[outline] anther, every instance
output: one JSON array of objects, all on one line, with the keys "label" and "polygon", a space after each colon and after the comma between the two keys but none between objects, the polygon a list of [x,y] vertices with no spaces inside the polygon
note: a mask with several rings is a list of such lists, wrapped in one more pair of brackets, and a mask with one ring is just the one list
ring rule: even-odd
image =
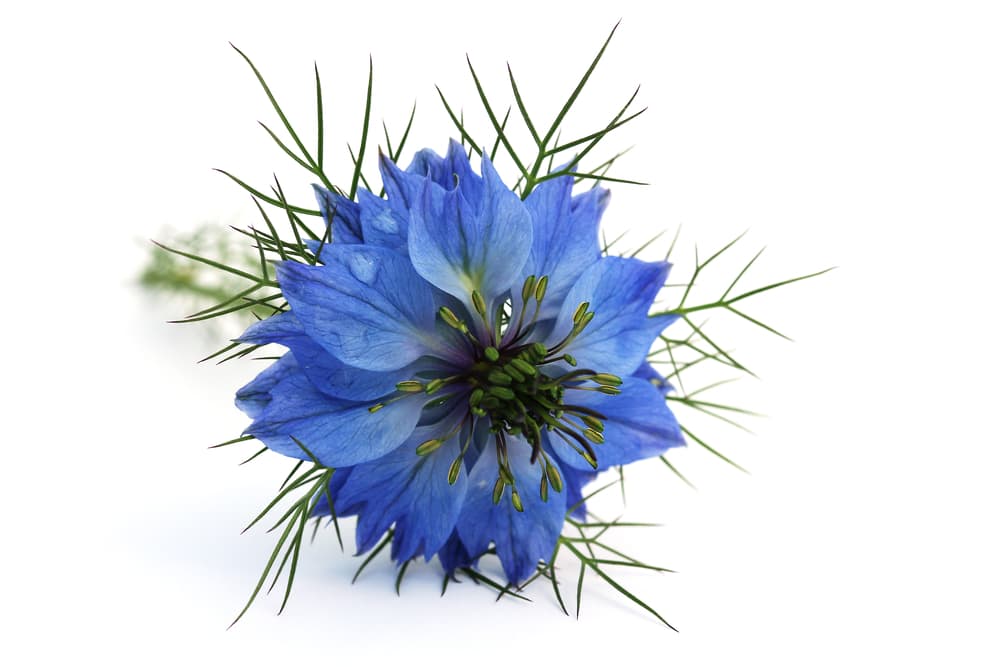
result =
[{"label": "anther", "polygon": [[536,277],[534,275],[530,275],[525,281],[522,288],[522,302],[526,303],[534,290]]},{"label": "anther", "polygon": [[484,355],[486,359],[492,362],[496,362],[499,358],[499,351],[494,346],[490,346],[484,349]]},{"label": "anther", "polygon": [[463,462],[463,455],[460,454],[452,463],[449,469],[448,478],[449,485],[455,485],[461,470]]},{"label": "anther", "polygon": [[468,326],[462,321],[446,306],[442,306],[439,310],[439,313],[445,323],[455,329],[464,333],[468,332]]},{"label": "anther", "polygon": [[430,439],[417,446],[416,453],[419,456],[425,456],[437,450],[443,443],[443,441],[439,439]]},{"label": "anther", "polygon": [[494,505],[499,503],[504,491],[505,485],[502,479],[498,478],[495,483],[493,493],[492,500]]},{"label": "anther", "polygon": [[414,380],[407,380],[396,384],[396,390],[407,393],[416,393],[424,390],[424,386],[421,382]]},{"label": "anther", "polygon": [[516,488],[512,488],[511,497],[511,501],[516,511],[521,512],[525,511],[519,494]]},{"label": "anther", "polygon": [[558,493],[563,490],[563,482],[557,468],[549,461],[546,466],[546,476],[554,489]]},{"label": "anther", "polygon": [[473,304],[476,310],[482,317],[486,318],[486,304],[482,296],[478,291],[474,290],[472,293],[472,298]]},{"label": "anther", "polygon": [[620,377],[612,374],[602,373],[598,373],[591,378],[596,382],[603,385],[620,386],[623,382]]},{"label": "anther", "polygon": [[539,279],[535,289],[535,297],[537,302],[541,303],[544,298],[547,288],[548,280],[548,276],[543,276]]}]

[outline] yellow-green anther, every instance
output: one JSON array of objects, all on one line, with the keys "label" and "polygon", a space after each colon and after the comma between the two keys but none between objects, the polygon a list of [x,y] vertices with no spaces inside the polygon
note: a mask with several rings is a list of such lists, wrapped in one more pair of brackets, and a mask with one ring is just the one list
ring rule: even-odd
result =
[{"label": "yellow-green anther", "polygon": [[417,446],[416,453],[419,456],[425,456],[437,450],[443,443],[443,441],[439,439],[430,439]]},{"label": "yellow-green anther", "polygon": [[[514,392],[510,388],[499,386],[492,386],[488,389],[488,393],[497,398],[509,401],[515,398]],[[486,405],[484,402],[484,408]]]},{"label": "yellow-green anther", "polygon": [[522,302],[526,303],[533,291],[535,286],[535,275],[530,275],[525,281],[523,285],[522,292]]},{"label": "yellow-green anther", "polygon": [[496,482],[494,487],[492,500],[495,505],[499,503],[504,491],[505,485],[502,479],[497,478]]},{"label": "yellow-green anther", "polygon": [[602,434],[604,430],[604,425],[602,421],[590,415],[584,415],[580,418],[585,424],[594,430]]},{"label": "yellow-green anther", "polygon": [[560,474],[557,468],[551,463],[547,463],[546,468],[546,476],[554,489],[555,489],[557,493],[562,492],[563,488],[563,482]]},{"label": "yellow-green anther", "polygon": [[577,361],[573,355],[567,354],[563,354],[563,358],[570,366],[575,367],[577,366]]},{"label": "yellow-green anther", "polygon": [[593,311],[590,311],[585,313],[577,324],[577,328],[581,331],[586,328],[593,319],[595,314]]},{"label": "yellow-green anther", "polygon": [[546,292],[548,281],[548,276],[543,276],[539,279],[535,289],[535,295],[536,301],[541,302],[544,298]]},{"label": "yellow-green anther", "polygon": [[536,357],[540,360],[546,356],[548,351],[545,345],[540,342],[536,342],[531,345],[531,350]]},{"label": "yellow-green anther", "polygon": [[461,470],[463,462],[463,456],[459,455],[452,463],[449,469],[448,478],[449,485],[455,485]]},{"label": "yellow-green anther", "polygon": [[462,321],[446,306],[442,306],[439,310],[440,315],[446,324],[457,330],[462,331],[463,333],[468,331],[467,325]]},{"label": "yellow-green anther", "polygon": [[424,386],[421,382],[412,380],[396,383],[396,390],[407,393],[414,393],[423,391]]},{"label": "yellow-green anther", "polygon": [[487,378],[490,383],[497,385],[509,385],[513,382],[511,376],[498,369],[493,369],[488,374]]},{"label": "yellow-green anther", "polygon": [[521,512],[525,511],[519,494],[516,489],[512,488],[511,497],[511,501],[516,511]]},{"label": "yellow-green anther", "polygon": [[610,395],[617,395],[621,394],[621,390],[616,387],[602,385],[596,388],[598,392]]},{"label": "yellow-green anther", "polygon": [[593,380],[602,385],[620,386],[623,382],[620,377],[612,374],[603,373],[599,373],[593,376]]},{"label": "yellow-green anther", "polygon": [[476,310],[482,317],[486,317],[486,304],[482,296],[479,292],[474,290],[471,295],[472,297],[473,304]]},{"label": "yellow-green anther", "polygon": [[499,358],[499,352],[494,346],[490,346],[485,348],[484,355],[486,359],[492,362],[496,362]]},{"label": "yellow-green anther", "polygon": [[385,404],[381,403],[380,403],[373,405],[368,408],[368,411],[373,414],[385,407]]},{"label": "yellow-green anther", "polygon": [[470,395],[469,402],[470,406],[474,407],[478,406],[483,397],[485,393],[482,388],[477,388],[472,391]]},{"label": "yellow-green anther", "polygon": [[545,476],[542,476],[540,482],[540,496],[543,502],[547,502],[548,498],[548,483]]},{"label": "yellow-green anther", "polygon": [[593,429],[588,428],[583,431],[583,434],[587,439],[596,444],[603,444],[604,438],[602,434],[597,431]]},{"label": "yellow-green anther", "polygon": [[531,364],[520,358],[515,358],[510,362],[518,371],[527,376],[532,377],[537,374],[537,369]]},{"label": "yellow-green anther", "polygon": [[574,314],[573,319],[574,324],[577,324],[586,313],[589,307],[589,302],[581,302],[578,306]]},{"label": "yellow-green anther", "polygon": [[440,388],[446,384],[446,380],[439,378],[431,381],[426,385],[425,390],[428,395],[431,395],[437,392]]},{"label": "yellow-green anther", "polygon": [[471,407],[471,412],[475,415],[479,417],[487,417],[487,412],[483,409],[479,407]]},{"label": "yellow-green anther", "polygon": [[597,461],[590,453],[586,451],[582,451],[581,454],[590,466],[596,470],[598,466]]}]

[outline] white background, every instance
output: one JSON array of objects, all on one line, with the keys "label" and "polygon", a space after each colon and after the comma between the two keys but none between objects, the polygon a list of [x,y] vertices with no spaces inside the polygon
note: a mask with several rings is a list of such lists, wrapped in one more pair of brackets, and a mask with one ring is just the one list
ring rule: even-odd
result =
[{"label": "white background", "polygon": [[[55,659],[116,664],[428,663],[665,664],[998,664],[997,490],[995,241],[1000,212],[1000,19],[993,2],[747,2],[587,3],[324,3],[265,4],[19,3],[4,10],[0,54],[4,276],[3,455],[0,462],[3,526],[0,651],[6,664],[54,664]],[[747,286],[836,264],[837,272],[762,298],[748,309],[797,339],[789,344],[718,317],[717,331],[763,379],[741,381],[725,394],[769,415],[752,423],[757,436],[724,430],[714,442],[753,472],[745,476],[698,450],[673,457],[700,489],[691,492],[656,461],[631,468],[627,518],[664,524],[617,537],[618,544],[680,573],[626,578],[681,631],[665,630],[596,581],[589,581],[579,622],[562,615],[543,586],[532,605],[502,601],[466,582],[439,599],[436,566],[414,568],[397,600],[390,567],[381,560],[353,587],[347,583],[357,561],[339,553],[329,532],[305,551],[292,603],[280,618],[270,597],[227,632],[270,550],[270,537],[238,530],[275,488],[287,467],[276,456],[236,469],[242,451],[205,451],[246,425],[230,398],[260,365],[196,366],[220,332],[163,324],[186,310],[133,287],[149,237],[206,223],[253,223],[247,197],[210,168],[229,168],[260,184],[276,169],[296,201],[310,201],[306,184],[254,123],[276,119],[229,39],[253,56],[301,126],[311,128],[312,61],[324,72],[329,106],[328,161],[344,163],[343,145],[358,134],[368,54],[376,65],[376,116],[398,130],[415,99],[419,117],[411,145],[444,148],[448,127],[434,92],[435,82],[471,111],[476,104],[463,59],[469,53],[491,91],[506,100],[504,61],[510,60],[537,115],[549,119],[617,18],[625,19],[572,127],[588,131],[607,119],[638,82],[648,113],[616,141],[637,146],[616,172],[651,182],[649,188],[616,187],[606,223],[642,236],[683,225],[675,275],[689,273],[694,242],[710,249],[748,228],[742,259],[769,245]],[[717,276],[716,289],[740,267],[734,260]]]}]

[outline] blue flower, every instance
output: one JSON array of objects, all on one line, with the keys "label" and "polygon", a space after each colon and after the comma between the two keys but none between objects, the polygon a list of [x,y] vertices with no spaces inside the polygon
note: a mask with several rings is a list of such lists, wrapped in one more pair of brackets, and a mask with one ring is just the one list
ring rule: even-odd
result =
[{"label": "blue flower", "polygon": [[[240,340],[252,344],[279,343],[289,351],[237,394],[237,405],[254,420],[246,431],[276,452],[335,468],[329,495],[337,516],[357,515],[357,552],[367,552],[392,528],[392,557],[398,562],[437,555],[446,571],[472,565],[493,545],[509,582],[521,583],[552,553],[568,512],[583,513],[582,487],[600,471],[658,454],[683,442],[678,425],[663,399],[668,386],[645,361],[652,343],[672,318],[647,315],[670,265],[601,255],[597,228],[609,197],[601,187],[573,196],[570,175],[544,181],[523,201],[504,184],[485,155],[478,175],[460,145],[452,142],[444,158],[425,149],[405,171],[383,157],[380,164],[387,199],[362,190],[356,202],[321,188],[316,190],[333,242],[313,245],[317,265],[286,261],[277,264],[278,281],[290,309],[251,326]],[[325,494],[315,513],[331,513]]]}]

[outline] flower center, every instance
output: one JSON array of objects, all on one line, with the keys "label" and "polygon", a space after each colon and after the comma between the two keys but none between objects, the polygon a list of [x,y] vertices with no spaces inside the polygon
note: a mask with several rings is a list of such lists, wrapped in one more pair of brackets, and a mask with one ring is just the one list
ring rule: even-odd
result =
[{"label": "flower center", "polygon": [[[441,307],[438,313],[444,323],[461,333],[473,350],[473,362],[468,370],[425,382],[411,380],[399,383],[396,388],[403,394],[393,401],[415,393],[437,394],[447,387],[467,388],[468,414],[452,431],[417,446],[417,454],[426,455],[436,451],[444,442],[457,435],[463,438],[463,445],[449,472],[449,481],[455,483],[470,443],[475,419],[487,419],[497,448],[498,476],[494,490],[494,502],[499,502],[507,486],[511,486],[511,501],[518,510],[522,509],[516,481],[509,464],[508,436],[522,437],[531,447],[531,464],[541,461],[543,472],[539,494],[546,500],[549,485],[562,491],[562,482],[544,447],[543,433],[560,438],[596,469],[598,465],[594,445],[602,445],[605,415],[570,400],[571,393],[577,391],[596,391],[610,395],[620,394],[621,377],[588,369],[577,369],[577,359],[564,351],[594,318],[587,302],[581,303],[576,309],[571,330],[564,339],[549,347],[540,342],[528,342],[538,320],[548,281],[544,276],[536,281],[533,275],[526,280],[521,292],[521,306],[515,320],[511,315],[510,301],[499,305],[492,319],[479,292],[472,292],[472,302],[487,338],[485,342],[473,333],[474,328],[447,307]],[[462,393],[445,392],[427,406],[446,402]],[[382,403],[371,409],[381,409]]]}]

